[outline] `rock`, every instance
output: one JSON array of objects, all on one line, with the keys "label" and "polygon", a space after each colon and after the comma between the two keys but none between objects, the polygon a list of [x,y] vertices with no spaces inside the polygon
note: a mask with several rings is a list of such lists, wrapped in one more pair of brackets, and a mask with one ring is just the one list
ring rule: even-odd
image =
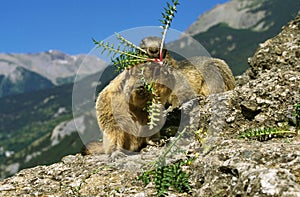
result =
[{"label": "rock", "polygon": [[[201,180],[201,184],[199,183],[199,188],[195,192],[196,196],[213,196],[217,194],[224,196],[288,196],[300,196],[299,176],[295,176],[296,170],[299,166],[299,145],[294,144],[269,142],[263,143],[255,141],[247,142],[242,142],[238,140],[223,140],[217,147],[217,149],[212,151],[204,157],[201,157],[193,163],[194,172],[192,176],[192,182],[198,182]],[[286,158],[281,158],[282,154],[286,156]],[[298,167],[295,170],[295,162]]]},{"label": "rock", "polygon": [[[295,128],[294,107],[300,100],[300,61],[299,57],[300,37],[300,14],[286,26],[280,34],[260,45],[254,56],[249,61],[251,68],[241,76],[237,77],[237,86],[234,90],[223,93],[211,95],[206,98],[200,97],[183,104],[181,108],[185,122],[190,128],[186,134],[193,134],[186,138],[182,138],[173,149],[181,151],[174,156],[166,158],[166,164],[190,157],[196,158],[191,165],[185,166],[184,170],[190,174],[189,180],[191,188],[191,193],[178,193],[172,188],[167,192],[171,196],[295,196],[300,196],[300,148],[299,137],[287,136],[280,138],[273,137],[260,141],[253,139],[238,139],[240,134],[250,129],[269,128],[283,128],[291,131]],[[108,155],[83,156],[79,154],[63,158],[61,162],[47,166],[40,166],[23,170],[11,177],[0,181],[0,196],[122,196],[152,196],[156,193],[155,186],[152,182],[145,187],[142,182],[137,180],[137,176],[144,170],[149,169],[149,164],[158,159],[165,149],[160,147],[148,146],[139,153],[129,155],[111,162]],[[195,134],[189,131],[199,132],[195,139]],[[177,138],[172,137],[171,141]]]}]

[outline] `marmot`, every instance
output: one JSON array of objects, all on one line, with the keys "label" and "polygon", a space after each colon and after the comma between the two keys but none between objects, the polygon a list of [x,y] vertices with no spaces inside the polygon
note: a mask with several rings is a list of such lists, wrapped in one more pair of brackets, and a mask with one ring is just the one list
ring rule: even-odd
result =
[{"label": "marmot", "polygon": [[[152,100],[152,94],[144,88],[143,80],[152,81],[154,81],[153,86],[155,93],[158,97],[161,109],[160,112],[163,113],[165,104],[166,104],[174,86],[175,79],[172,74],[172,68],[166,65],[162,66],[160,64],[153,62],[140,64],[122,72],[103,89],[97,98],[96,104],[97,120],[103,134],[103,143],[97,142],[89,143],[86,147],[85,151],[87,154],[96,153],[111,153],[115,150],[120,150],[139,151],[141,147],[149,142],[150,144],[150,137],[158,132],[159,132],[160,127],[149,129],[147,124],[148,120],[148,113],[146,109],[148,102]],[[162,127],[164,123],[164,118],[161,118],[157,124]],[[140,72],[144,72],[143,79],[141,80]],[[156,76],[153,76],[154,70],[156,70]]]},{"label": "marmot", "polygon": [[[143,71],[145,78],[150,81],[154,80],[154,88],[160,101],[162,112],[165,105],[170,105],[175,108],[185,101],[192,98],[197,94],[201,94],[205,96],[215,93],[222,92],[233,89],[235,85],[234,78],[231,71],[228,66],[224,61],[218,59],[207,57],[194,57],[183,61],[177,62],[171,57],[167,50],[163,50],[164,61],[163,65],[153,62],[140,64],[122,72],[103,89],[97,98],[96,107],[97,119],[103,135],[103,143],[97,142],[93,142],[87,145],[85,151],[86,154],[100,153],[111,153],[116,150],[138,151],[145,145],[150,142],[151,136],[158,132],[160,127],[151,131],[147,126],[148,117],[148,113],[145,109],[148,103],[152,99],[150,94],[145,89],[142,83],[140,73]],[[146,50],[149,56],[155,58],[159,58],[159,50],[161,39],[157,37],[147,37],[141,41],[140,47]],[[161,119],[158,125],[163,125],[164,121],[163,115],[161,115]]]},{"label": "marmot", "polygon": [[[175,70],[174,74],[177,82],[174,89],[172,91],[171,97],[169,98],[169,102],[173,107],[177,107],[184,102],[198,94],[206,96],[213,94],[222,92],[234,89],[235,85],[235,80],[233,76],[232,72],[226,62],[220,59],[202,56],[197,56],[193,57],[177,62],[170,54],[165,48],[163,51],[164,62],[168,65],[172,66]],[[140,46],[142,49],[146,50],[148,55],[153,58],[159,58],[159,51],[161,42],[161,38],[157,37],[147,37],[142,40]]]},{"label": "marmot", "polygon": [[232,72],[226,62],[222,60],[215,58],[200,56],[195,56],[178,62],[175,69],[177,74],[175,78],[178,83],[176,83],[172,93],[169,98],[169,102],[173,107],[177,107],[184,102],[188,101],[190,99],[195,98],[196,95],[201,95],[206,96],[234,89],[235,85],[235,80],[233,76]]}]

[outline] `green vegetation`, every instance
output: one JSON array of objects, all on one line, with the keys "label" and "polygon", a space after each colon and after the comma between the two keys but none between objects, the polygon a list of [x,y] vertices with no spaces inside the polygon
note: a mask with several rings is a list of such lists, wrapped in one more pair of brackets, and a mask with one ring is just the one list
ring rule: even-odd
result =
[{"label": "green vegetation", "polygon": [[141,175],[138,176],[138,180],[142,180],[145,186],[152,182],[154,183],[157,192],[157,196],[165,196],[170,187],[181,193],[185,192],[189,192],[191,189],[189,181],[190,174],[183,170],[183,167],[191,164],[197,157],[188,158],[184,160],[179,160],[173,163],[167,165],[166,162],[167,155],[169,154],[173,155],[183,151],[178,149],[176,143],[184,136],[188,129],[186,128],[180,132],[178,136],[167,146],[161,156],[155,161],[148,166],[148,169],[144,171]]},{"label": "green vegetation", "polygon": [[145,186],[149,184],[150,182],[154,182],[157,193],[156,195],[159,196],[165,196],[167,191],[171,187],[181,193],[185,192],[189,192],[191,189],[189,182],[189,177],[190,175],[181,168],[184,166],[190,165],[193,162],[194,158],[191,158],[191,159],[184,160],[186,161],[180,160],[178,161],[173,164],[165,165],[156,165],[155,169],[148,170],[143,173],[138,178],[138,179],[143,181]]},{"label": "green vegetation", "polygon": [[260,141],[265,141],[274,138],[285,137],[297,134],[293,131],[285,130],[286,129],[270,128],[257,128],[255,129],[250,129],[245,132],[241,134],[240,134],[239,138],[246,139],[254,139]]},{"label": "green vegetation", "polygon": [[[115,49],[114,44],[111,44],[107,42],[101,41],[99,42],[94,39],[93,40],[94,42],[97,46],[97,48],[103,48],[102,52],[101,53],[107,52],[109,53],[107,54],[112,56],[112,62],[114,66],[116,66],[118,72],[119,72],[129,67],[135,66],[135,65],[149,61],[155,61],[155,60],[148,56],[146,51],[142,49],[138,46],[129,41],[125,38],[119,34],[116,33],[116,37],[120,42],[116,48]],[[118,58],[116,56],[119,54]]]},{"label": "green vegetation", "polygon": [[113,65],[117,67],[117,71],[121,71],[125,69],[136,65],[141,63],[150,62],[156,62],[162,65],[163,61],[163,53],[164,42],[166,34],[177,11],[177,5],[179,5],[178,0],[172,0],[172,4],[167,3],[167,8],[164,8],[165,13],[162,13],[163,20],[161,20],[163,32],[162,33],[162,39],[159,54],[160,55],[159,59],[154,58],[150,57],[148,53],[143,49],[128,40],[121,35],[116,32],[116,37],[120,42],[117,47],[116,47],[108,42],[100,41],[96,41],[94,38],[93,41],[97,46],[97,48],[102,48],[101,53],[107,52],[111,57]]},{"label": "green vegetation", "polygon": [[260,141],[264,141],[269,140],[273,138],[283,138],[293,136],[297,136],[298,134],[299,127],[300,121],[300,100],[295,106],[294,110],[294,114],[296,123],[295,131],[292,131],[285,128],[259,128],[249,129],[239,135],[239,138],[246,139],[254,139]]}]

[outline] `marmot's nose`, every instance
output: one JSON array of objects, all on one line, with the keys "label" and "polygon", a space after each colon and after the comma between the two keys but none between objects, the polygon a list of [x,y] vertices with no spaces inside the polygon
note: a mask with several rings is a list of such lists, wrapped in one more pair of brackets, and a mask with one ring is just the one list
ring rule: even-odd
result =
[{"label": "marmot's nose", "polygon": [[151,57],[155,58],[159,58],[159,48],[155,47],[149,47],[147,51],[148,55]]}]

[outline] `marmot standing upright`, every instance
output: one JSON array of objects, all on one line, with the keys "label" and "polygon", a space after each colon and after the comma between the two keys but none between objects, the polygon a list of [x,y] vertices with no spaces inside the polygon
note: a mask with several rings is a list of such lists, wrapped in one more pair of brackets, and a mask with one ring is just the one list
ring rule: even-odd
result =
[{"label": "marmot standing upright", "polygon": [[[86,154],[101,153],[111,153],[116,150],[139,151],[159,129],[154,130],[150,130],[147,125],[148,119],[148,112],[144,109],[152,98],[141,82],[141,78],[140,74],[142,68],[146,77],[150,81],[154,75],[154,88],[160,101],[162,111],[166,104],[172,105],[172,107],[177,107],[184,102],[198,94],[206,96],[216,93],[222,92],[233,89],[235,85],[234,78],[230,69],[224,61],[218,59],[207,57],[194,57],[183,61],[177,62],[171,57],[168,51],[164,49],[163,52],[164,62],[163,66],[154,62],[140,64],[122,72],[103,89],[97,97],[96,106],[97,119],[101,130],[103,134],[103,143],[97,142],[91,143],[86,146]],[[159,52],[161,39],[157,37],[147,37],[141,41],[140,47],[147,51],[149,57],[159,58]],[[163,124],[165,119],[161,115],[161,119],[158,125]]]},{"label": "marmot standing upright", "polygon": [[[140,74],[142,69],[145,74],[144,77],[149,81],[155,81],[153,87],[158,97],[160,104],[161,112],[163,112],[165,103],[166,104],[174,86],[175,79],[171,73],[173,71],[167,66],[162,66],[157,63],[149,62],[150,63],[140,64],[122,72],[103,89],[97,98],[96,105],[97,119],[101,130],[103,134],[103,146],[100,142],[91,143],[86,146],[87,153],[110,153],[116,150],[122,150],[137,151],[149,140],[151,136],[156,134],[160,128],[150,129],[147,124],[148,120],[148,113],[146,109],[148,102],[152,100],[152,94],[146,90],[142,83]],[[162,125],[164,124],[164,120],[162,117],[157,124]],[[153,78],[153,73],[155,69],[158,75]]]}]

